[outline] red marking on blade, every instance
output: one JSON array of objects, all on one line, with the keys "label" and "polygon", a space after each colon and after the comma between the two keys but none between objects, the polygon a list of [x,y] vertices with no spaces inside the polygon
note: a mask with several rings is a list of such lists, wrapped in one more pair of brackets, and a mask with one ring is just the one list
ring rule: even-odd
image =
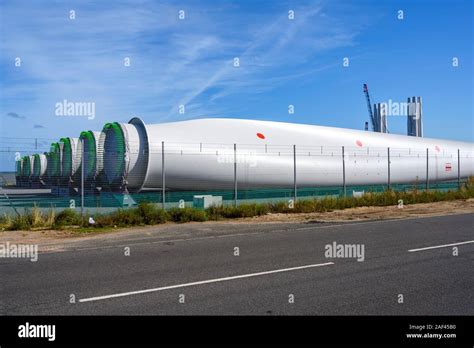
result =
[{"label": "red marking on blade", "polygon": [[363,145],[361,141],[359,140],[356,141],[357,146],[362,147]]},{"label": "red marking on blade", "polygon": [[265,137],[262,133],[258,133],[256,134],[258,138],[263,139],[265,139]]},{"label": "red marking on blade", "polygon": [[435,150],[438,152],[440,152],[440,147],[439,146],[435,146]]}]

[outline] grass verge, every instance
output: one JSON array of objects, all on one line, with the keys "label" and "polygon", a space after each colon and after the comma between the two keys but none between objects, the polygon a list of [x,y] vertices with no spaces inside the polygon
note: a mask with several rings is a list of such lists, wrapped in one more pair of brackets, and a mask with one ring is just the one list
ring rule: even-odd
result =
[{"label": "grass verge", "polygon": [[259,216],[271,213],[300,213],[323,212],[366,206],[390,206],[402,203],[406,205],[420,203],[426,203],[474,198],[474,178],[470,178],[466,184],[459,190],[447,191],[425,191],[397,192],[389,190],[381,193],[366,193],[360,197],[327,197],[320,199],[300,199],[293,206],[285,202],[257,204],[242,204],[236,207],[232,206],[213,207],[203,210],[195,208],[172,208],[166,211],[151,203],[141,203],[136,208],[120,209],[108,214],[97,214],[93,216],[94,223],[89,225],[87,217],[85,225],[81,225],[81,217],[75,210],[66,209],[56,214],[53,209],[44,214],[35,206],[16,216],[5,215],[0,217],[0,230],[17,230],[48,229],[80,228],[80,230],[89,231],[99,228],[103,229],[145,225],[154,225],[168,222],[183,223],[193,221],[219,220]]}]

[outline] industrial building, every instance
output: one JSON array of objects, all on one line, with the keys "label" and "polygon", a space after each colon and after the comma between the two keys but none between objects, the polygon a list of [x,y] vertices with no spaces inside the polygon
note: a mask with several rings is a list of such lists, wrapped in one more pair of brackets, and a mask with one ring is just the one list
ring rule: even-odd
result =
[{"label": "industrial building", "polygon": [[423,137],[422,108],[422,101],[421,97],[412,97],[407,100],[408,107],[407,110],[407,136]]},{"label": "industrial building", "polygon": [[387,108],[385,103],[376,103],[378,104],[374,104],[374,109],[375,127],[374,131],[380,133],[388,133],[387,120]]},{"label": "industrial building", "polygon": [[[422,105],[422,101],[421,97],[409,97],[406,105],[402,110],[406,111],[407,119],[407,136],[421,137],[423,136]],[[373,110],[372,108],[367,84],[363,84],[363,90],[366,98],[369,116],[372,126],[372,131],[380,133],[389,133],[388,128],[388,122],[387,118],[389,110],[387,110],[387,103],[377,103],[373,105]],[[367,121],[365,125],[365,130],[369,130]]]}]

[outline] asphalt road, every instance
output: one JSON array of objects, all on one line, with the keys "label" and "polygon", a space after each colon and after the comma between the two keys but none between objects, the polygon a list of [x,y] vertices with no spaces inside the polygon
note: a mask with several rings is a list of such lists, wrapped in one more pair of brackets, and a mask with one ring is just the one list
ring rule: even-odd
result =
[{"label": "asphalt road", "polygon": [[[301,314],[320,315],[474,315],[474,214],[400,220],[337,224],[297,223],[286,224],[220,223],[190,224],[138,231],[134,234],[99,237],[55,247],[40,253],[36,263],[26,259],[0,258],[0,314],[14,315],[31,314],[120,314],[195,315],[214,314],[297,315]],[[360,262],[355,258],[328,258],[325,254],[325,247],[334,243],[341,244],[358,244],[364,247],[364,260]],[[458,256],[453,255],[453,246],[458,248]],[[70,303],[73,294],[76,303]],[[412,250],[436,246],[430,249]]]}]

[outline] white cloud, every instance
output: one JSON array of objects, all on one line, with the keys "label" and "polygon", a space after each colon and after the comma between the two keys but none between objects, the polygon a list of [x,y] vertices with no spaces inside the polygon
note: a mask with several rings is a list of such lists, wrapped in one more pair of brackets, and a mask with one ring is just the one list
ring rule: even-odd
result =
[{"label": "white cloud", "polygon": [[[121,1],[115,6],[94,2],[61,3],[48,7],[38,2],[19,1],[14,5],[2,3],[5,39],[1,42],[2,64],[12,71],[7,82],[1,86],[7,101],[4,107],[26,114],[42,124],[60,126],[53,114],[55,103],[64,99],[75,101],[94,101],[97,106],[97,127],[109,120],[126,120],[132,115],[140,115],[153,122],[179,117],[178,105],[187,104],[185,117],[190,118],[199,116],[233,112],[232,106],[218,103],[225,97],[237,93],[262,93],[293,79],[301,78],[332,67],[329,63],[304,66],[311,58],[327,50],[352,45],[358,24],[333,22],[330,11],[322,15],[320,3],[294,9],[297,17],[292,21],[288,20],[286,10],[272,8],[267,12],[247,14],[230,5],[231,9],[208,5],[207,9],[192,2],[183,5],[188,16],[182,21],[177,18],[179,7],[170,3]],[[22,58],[22,68],[12,68],[13,59],[18,56]],[[72,21],[67,18],[70,8],[76,10],[76,20]],[[241,67],[233,68],[233,57],[240,57]],[[122,60],[130,56],[132,66],[124,67]],[[29,101],[18,109],[18,98]],[[78,127],[84,128],[84,123],[78,123]],[[64,127],[71,127],[70,120]]]}]

